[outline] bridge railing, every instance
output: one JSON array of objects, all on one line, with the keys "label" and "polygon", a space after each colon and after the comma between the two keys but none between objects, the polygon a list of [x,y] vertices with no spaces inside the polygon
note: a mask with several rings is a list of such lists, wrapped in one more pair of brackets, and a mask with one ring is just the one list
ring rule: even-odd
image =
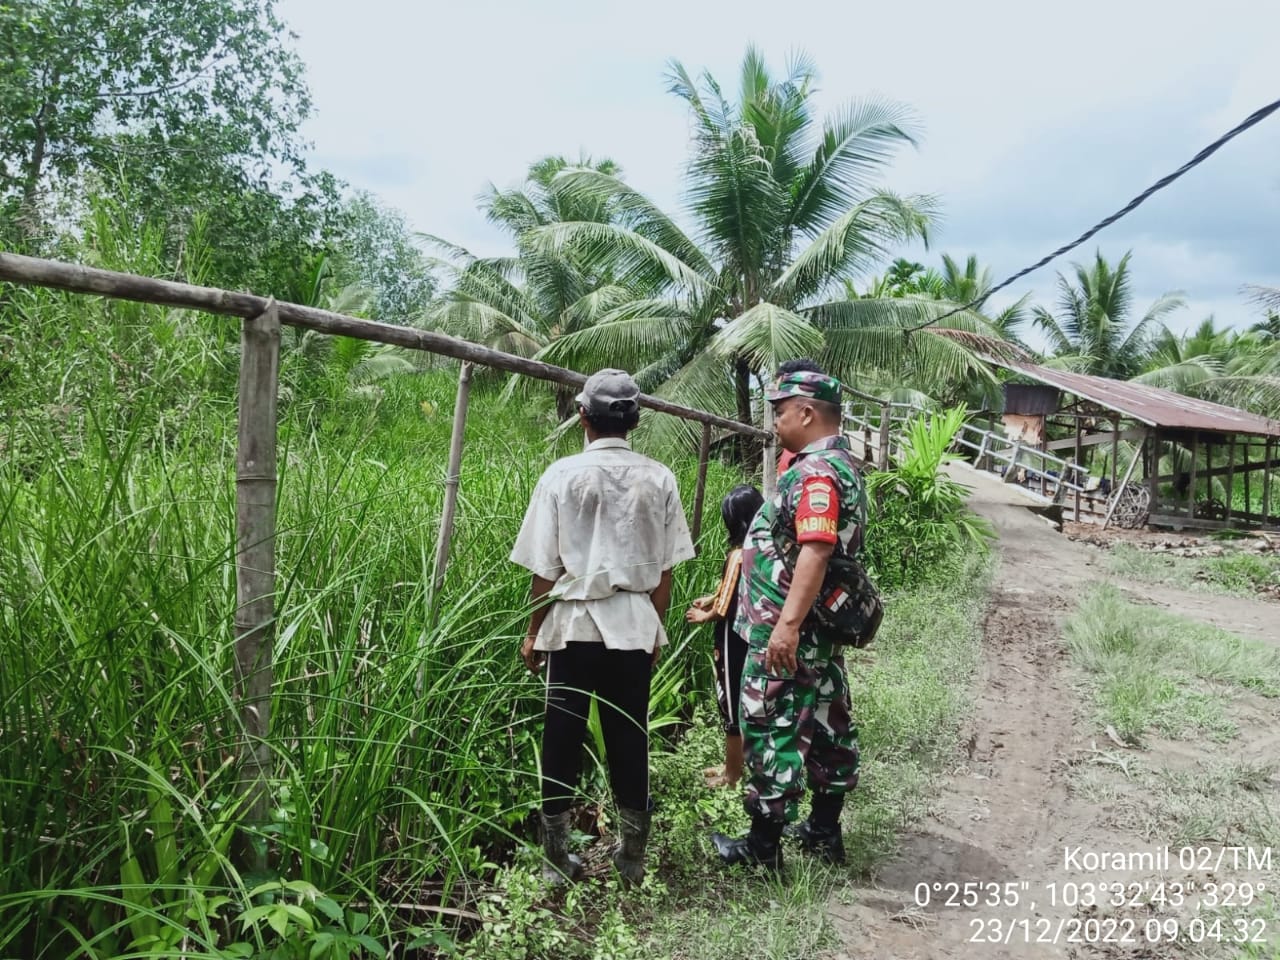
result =
[{"label": "bridge railing", "polygon": [[[1059,501],[1070,492],[1080,495],[1086,494],[1087,473],[1076,461],[1061,458],[1038,446],[1011,439],[998,430],[985,429],[966,419],[957,432],[952,446],[962,451],[972,451],[972,467],[997,474],[1007,482],[1021,484],[1029,494],[1049,502]],[[861,439],[868,462],[881,469],[900,453],[904,426],[927,410],[916,403],[892,401],[872,401],[859,398],[846,401],[844,408],[845,431]]]}]

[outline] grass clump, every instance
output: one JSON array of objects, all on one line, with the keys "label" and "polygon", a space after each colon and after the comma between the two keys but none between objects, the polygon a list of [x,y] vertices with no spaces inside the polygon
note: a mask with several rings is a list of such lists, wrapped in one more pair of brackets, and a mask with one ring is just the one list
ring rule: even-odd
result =
[{"label": "grass clump", "polygon": [[1127,602],[1116,588],[1102,584],[1086,595],[1065,629],[1066,640],[1078,663],[1093,676],[1099,720],[1114,727],[1121,737],[1138,743],[1150,729],[1168,737],[1191,738],[1198,736],[1225,742],[1236,735],[1237,727],[1226,711],[1229,701],[1244,688],[1268,697],[1280,697],[1280,652],[1262,643],[1242,638],[1218,629]]},{"label": "grass clump", "polygon": [[1234,596],[1251,596],[1266,589],[1280,587],[1280,558],[1239,551],[1226,552],[1219,556],[1185,557],[1141,549],[1128,544],[1118,543],[1108,551],[1105,563],[1106,571],[1117,576],[1146,583],[1161,584],[1183,589],[1199,589]]}]

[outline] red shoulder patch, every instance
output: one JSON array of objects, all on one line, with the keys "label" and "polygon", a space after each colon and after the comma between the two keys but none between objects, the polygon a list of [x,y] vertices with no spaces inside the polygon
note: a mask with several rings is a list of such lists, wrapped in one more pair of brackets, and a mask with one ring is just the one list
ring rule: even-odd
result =
[{"label": "red shoulder patch", "polygon": [[796,537],[798,542],[820,542],[835,543],[837,539],[839,508],[839,498],[834,482],[826,476],[814,476],[804,479],[796,517]]}]

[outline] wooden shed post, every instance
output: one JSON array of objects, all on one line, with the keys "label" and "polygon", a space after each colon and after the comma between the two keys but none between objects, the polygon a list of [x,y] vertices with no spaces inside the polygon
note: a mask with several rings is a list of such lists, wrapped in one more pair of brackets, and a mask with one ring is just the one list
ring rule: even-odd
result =
[{"label": "wooden shed post", "polygon": [[1148,437],[1150,441],[1148,459],[1148,472],[1147,479],[1150,503],[1149,512],[1153,514],[1158,512],[1159,472],[1160,468],[1159,445],[1159,427],[1153,427],[1148,432]]},{"label": "wooden shed post", "polygon": [[878,457],[880,470],[888,470],[890,466],[890,437],[892,410],[891,404],[887,402],[881,405],[881,417],[878,442],[879,452]]},{"label": "wooden shed post", "polygon": [[1264,453],[1265,462],[1263,478],[1262,521],[1264,526],[1268,523],[1270,516],[1270,505],[1273,459],[1274,440],[1269,437],[1265,440]]},{"label": "wooden shed post", "polygon": [[1114,490],[1116,485],[1118,474],[1118,460],[1120,429],[1120,420],[1118,416],[1112,417],[1113,433],[1112,437],[1111,470],[1111,485]]},{"label": "wooden shed post", "polygon": [[1189,483],[1187,497],[1187,512],[1188,518],[1195,518],[1195,511],[1197,476],[1198,442],[1198,433],[1193,433],[1190,458]]},{"label": "wooden shed post", "polygon": [[[236,466],[236,608],[234,618],[234,694],[240,710],[237,765],[238,787],[243,805],[240,822],[251,831],[266,824],[269,818],[271,753],[269,744],[275,622],[275,552],[277,465],[277,404],[280,338],[280,320],[274,299],[260,315],[243,321],[238,404],[238,444]],[[235,855],[244,869],[263,869],[266,865],[266,845],[255,843],[251,833],[241,832],[237,838]]]},{"label": "wooden shed post", "polygon": [[1224,523],[1228,527],[1230,526],[1234,492],[1235,433],[1229,435],[1228,450],[1226,492],[1224,501],[1225,511]]},{"label": "wooden shed post", "polygon": [[692,538],[695,545],[695,550],[700,550],[698,543],[701,530],[704,507],[706,480],[710,452],[711,428],[710,423],[704,423],[702,427],[695,494],[692,530]]},{"label": "wooden shed post", "polygon": [[1249,516],[1252,512],[1251,489],[1250,481],[1251,477],[1250,462],[1253,439],[1251,436],[1246,438],[1244,445],[1244,459],[1242,465],[1244,492],[1244,512],[1246,519],[1246,523],[1249,522]]},{"label": "wooden shed post", "polygon": [[[1075,419],[1075,429],[1074,464],[1079,465],[1082,459],[1082,422],[1077,408]],[[1080,518],[1082,494],[1081,489],[1076,489],[1074,497],[1074,520],[1079,524]],[[1084,481],[1078,468],[1072,475],[1072,480],[1079,487],[1084,487]]]}]

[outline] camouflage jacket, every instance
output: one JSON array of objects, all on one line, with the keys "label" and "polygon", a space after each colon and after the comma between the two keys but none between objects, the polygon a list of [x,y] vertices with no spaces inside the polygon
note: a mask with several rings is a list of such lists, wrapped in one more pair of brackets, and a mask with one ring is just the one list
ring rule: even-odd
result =
[{"label": "camouflage jacket", "polygon": [[776,496],[761,507],[749,528],[744,547],[735,631],[747,639],[751,626],[776,625],[792,581],[792,571],[783,559],[785,545],[775,533],[775,519],[785,536],[798,541],[819,540],[835,543],[837,552],[853,558],[861,548],[867,505],[863,480],[845,437],[834,435],[810,444],[796,455],[788,470],[779,477]]}]

